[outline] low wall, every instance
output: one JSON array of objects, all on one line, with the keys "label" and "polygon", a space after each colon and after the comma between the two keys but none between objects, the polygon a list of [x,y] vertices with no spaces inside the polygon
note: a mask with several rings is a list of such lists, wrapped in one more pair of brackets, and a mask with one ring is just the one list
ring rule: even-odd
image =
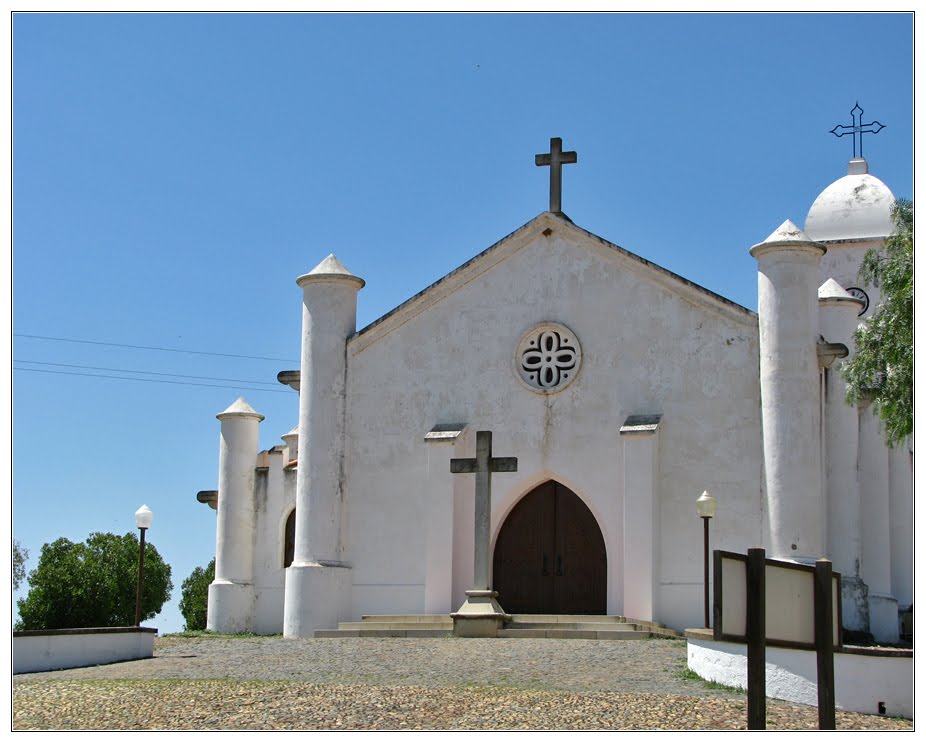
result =
[{"label": "low wall", "polygon": [[[838,709],[873,714],[879,713],[879,703],[883,703],[885,714],[913,719],[913,650],[845,646],[834,654],[835,700]],[[815,651],[766,646],[766,693],[768,697],[817,706],[816,655]],[[688,640],[688,668],[707,680],[743,689],[747,687],[747,646],[741,643],[713,641],[709,631],[690,630],[685,633]]]},{"label": "low wall", "polygon": [[13,674],[90,666],[153,657],[154,638],[157,633],[157,628],[135,627],[111,627],[13,632]]}]

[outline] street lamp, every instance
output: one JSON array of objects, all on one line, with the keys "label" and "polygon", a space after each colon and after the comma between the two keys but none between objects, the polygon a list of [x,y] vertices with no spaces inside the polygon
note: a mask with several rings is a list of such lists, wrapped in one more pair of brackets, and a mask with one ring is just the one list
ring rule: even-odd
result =
[{"label": "street lamp", "polygon": [[144,566],[145,532],[150,527],[153,520],[153,512],[149,509],[147,505],[142,505],[135,513],[136,524],[140,532],[140,540],[137,585],[135,615],[135,626],[140,626],[141,614],[141,601]]},{"label": "street lamp", "polygon": [[696,502],[697,514],[703,519],[704,525],[704,616],[705,628],[710,628],[709,587],[709,522],[716,512],[716,500],[705,490]]}]

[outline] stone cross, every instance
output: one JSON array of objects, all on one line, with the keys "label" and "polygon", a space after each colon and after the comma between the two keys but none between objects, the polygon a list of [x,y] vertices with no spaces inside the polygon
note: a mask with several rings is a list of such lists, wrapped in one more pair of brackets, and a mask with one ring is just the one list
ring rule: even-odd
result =
[{"label": "stone cross", "polygon": [[[856,101],[855,107],[850,111],[853,121],[853,125],[837,125],[829,132],[839,137],[852,133],[853,139],[853,158],[856,158],[856,146],[857,144],[858,157],[863,157],[862,150],[862,133],[869,133],[876,134],[886,126],[877,121],[863,124],[861,118],[864,111]],[[856,123],[856,116],[859,118]]]},{"label": "stone cross", "polygon": [[562,169],[562,164],[577,163],[577,153],[574,151],[562,152],[562,138],[555,137],[550,140],[550,153],[535,155],[535,165],[540,166],[550,166],[550,199],[549,212],[561,213]]},{"label": "stone cross", "polygon": [[474,576],[475,590],[489,590],[490,525],[491,493],[491,473],[496,472],[517,472],[517,457],[492,457],[492,431],[478,431],[476,435],[476,458],[451,458],[450,463],[450,473],[475,473],[475,527]]}]

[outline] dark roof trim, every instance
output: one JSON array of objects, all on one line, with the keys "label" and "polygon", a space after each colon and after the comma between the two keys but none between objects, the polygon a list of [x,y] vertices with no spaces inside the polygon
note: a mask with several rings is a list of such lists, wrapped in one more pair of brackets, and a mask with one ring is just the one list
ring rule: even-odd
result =
[{"label": "dark roof trim", "polygon": [[477,262],[503,244],[519,234],[529,231],[538,220],[552,217],[561,222],[564,227],[578,231],[598,242],[607,248],[611,249],[676,281],[692,288],[733,309],[751,317],[757,317],[756,313],[749,309],[638,255],[604,239],[593,233],[578,226],[563,213],[543,212],[461,265],[355,333],[349,340],[353,340],[377,327],[420,298]]},{"label": "dark roof trim", "polygon": [[478,261],[497,247],[519,233],[526,231],[547,212],[543,213],[499,240],[486,249],[448,273],[410,298],[368,325],[356,333],[353,337],[357,337],[371,330],[416,300],[447,281],[452,277]]},{"label": "dark roof trim", "polygon": [[600,242],[607,247],[614,250],[675,280],[699,291],[728,306],[753,317],[757,317],[757,313],[690,280],[617,245],[610,242],[591,232],[571,223],[573,228]]}]

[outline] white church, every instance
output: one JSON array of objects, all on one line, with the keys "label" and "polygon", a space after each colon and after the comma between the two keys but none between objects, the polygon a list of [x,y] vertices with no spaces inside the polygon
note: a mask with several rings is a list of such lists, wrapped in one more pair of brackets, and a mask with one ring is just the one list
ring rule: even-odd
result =
[{"label": "white church", "polygon": [[[365,283],[332,255],[295,280],[302,292],[302,368],[278,377],[299,391],[298,424],[268,451],[257,451],[261,415],[240,398],[221,414],[218,489],[197,494],[217,511],[215,580],[209,588],[208,629],[306,638],[366,615],[451,615],[492,590],[505,614],[620,615],[680,629],[703,626],[703,536],[694,501],[707,488],[720,505],[711,525],[711,547],[743,553],[761,545],[771,557],[809,563],[826,556],[841,575],[843,627],[887,643],[898,639],[899,613],[913,605],[913,441],[889,449],[871,405],[847,405],[839,366],[853,354],[853,332],[879,304],[878,289],[858,283],[857,270],[865,253],[891,234],[893,194],[860,156],[812,202],[802,229],[790,221],[750,249],[758,272],[758,314],[583,229],[561,213],[561,166],[577,160],[556,138],[535,163],[550,166],[550,208],[365,328],[356,328],[356,300]],[[451,473],[451,460],[476,457],[476,431],[491,431],[495,453],[518,462],[491,475],[491,499],[477,502],[473,475]]]}]

